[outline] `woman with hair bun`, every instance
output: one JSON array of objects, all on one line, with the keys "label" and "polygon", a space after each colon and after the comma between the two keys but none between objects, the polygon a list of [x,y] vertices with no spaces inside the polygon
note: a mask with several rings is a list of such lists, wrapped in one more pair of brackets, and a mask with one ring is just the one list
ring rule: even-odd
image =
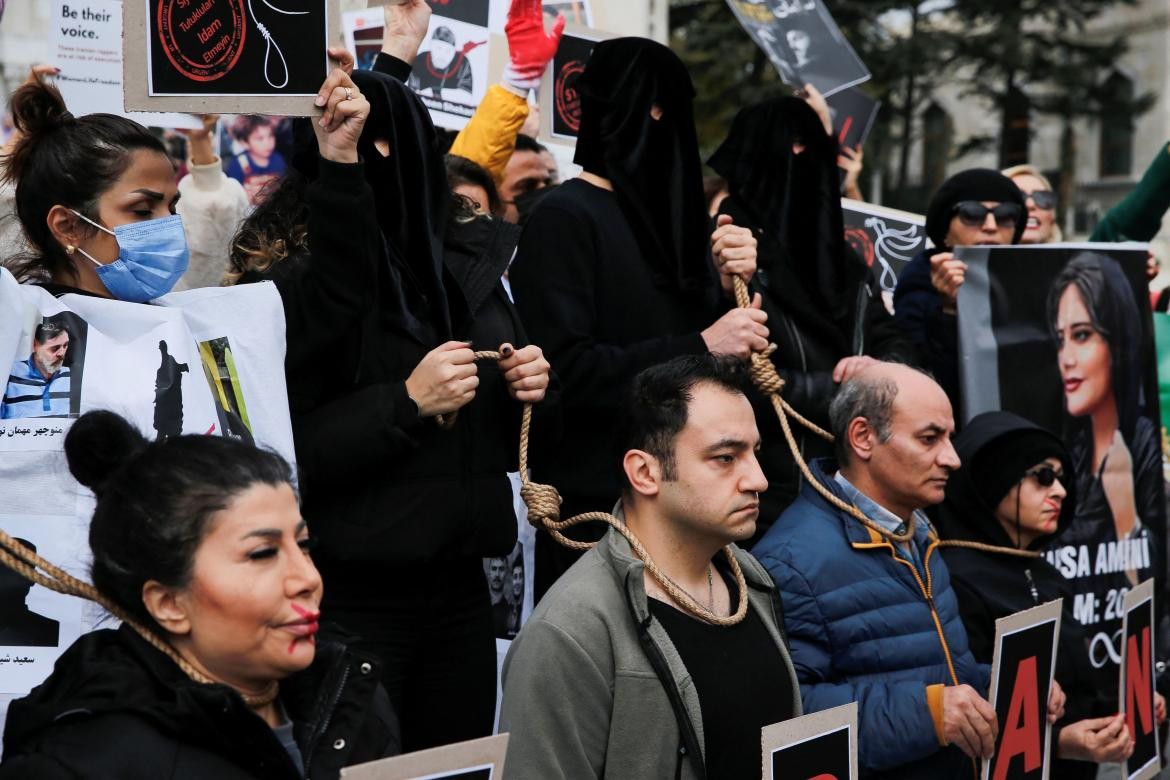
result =
[{"label": "woman with hair bun", "polygon": [[119,627],[85,634],[60,657],[50,678],[10,706],[5,730],[0,778],[156,778],[233,780],[247,778],[338,778],[341,767],[395,754],[398,746],[397,724],[373,662],[319,631],[322,584],[308,553],[309,537],[291,485],[289,466],[278,456],[228,438],[186,435],[150,443],[124,419],[111,412],[95,411],[79,417],[66,438],[65,451],[73,476],[96,493],[97,503],[90,527],[91,574],[94,587],[129,619]]}]

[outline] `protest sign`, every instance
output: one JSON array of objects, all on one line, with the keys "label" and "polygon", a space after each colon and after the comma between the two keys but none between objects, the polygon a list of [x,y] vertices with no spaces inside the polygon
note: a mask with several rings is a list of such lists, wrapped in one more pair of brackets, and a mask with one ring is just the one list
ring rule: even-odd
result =
[{"label": "protest sign", "polygon": [[580,126],[581,104],[574,84],[583,72],[593,48],[599,41],[613,38],[611,34],[569,24],[545,75],[540,89],[542,134],[548,142],[566,146],[574,146]]},{"label": "protest sign", "polygon": [[126,110],[146,111],[183,111],[195,113],[260,113],[305,116],[314,113],[313,98],[331,68],[326,49],[340,22],[338,0],[314,0],[295,3],[284,0],[127,0],[123,10],[123,79]]},{"label": "protest sign", "polygon": [[[1089,671],[1092,688],[1111,696],[1117,682],[1123,648],[1119,642],[1125,593],[1138,581],[1165,574],[1166,523],[1157,378],[1146,278],[1146,247],[1133,244],[1060,244],[1037,246],[959,247],[955,255],[969,266],[958,296],[959,365],[963,399],[962,420],[982,412],[1003,409],[1017,414],[1062,437],[1075,467],[1064,483],[1076,489],[1076,511],[1070,526],[1048,544],[1044,555],[1071,585],[1073,618],[1084,627],[1086,657],[1075,662]],[[1104,424],[1115,429],[1106,446],[1091,431]]]},{"label": "protest sign", "polygon": [[1161,760],[1155,709],[1155,661],[1153,631],[1156,624],[1153,580],[1147,580],[1125,593],[1122,640],[1123,660],[1120,666],[1119,699],[1120,711],[1125,714],[1127,727],[1134,742],[1134,751],[1124,764],[1123,777],[1127,780],[1144,780],[1158,776]]},{"label": "protest sign", "polygon": [[150,126],[196,129],[202,125],[197,117],[183,113],[127,113],[122,111],[122,0],[53,0],[50,10],[50,52],[48,61],[60,69],[55,81],[69,110],[76,116],[98,113],[116,113]]},{"label": "protest sign", "polygon": [[853,148],[863,144],[868,136],[882,103],[873,99],[857,88],[850,88],[834,93],[825,99],[828,104],[839,146]]},{"label": "protest sign", "polygon": [[767,780],[854,780],[858,777],[857,712],[856,701],[845,705],[781,722],[764,728],[761,733],[763,766],[762,777]]},{"label": "protest sign", "polygon": [[783,81],[793,87],[811,83],[826,97],[870,79],[870,73],[844,37],[822,0],[726,0],[740,23],[777,69]]},{"label": "protest sign", "polygon": [[453,744],[343,768],[340,775],[343,780],[502,780],[508,739],[507,733],[495,736]]},{"label": "protest sign", "polygon": [[1060,631],[1062,602],[1060,599],[996,620],[989,702],[995,710],[1000,728],[993,757],[983,761],[982,780],[1048,780],[1051,760],[1051,726],[1047,717],[1047,707],[1055,670],[1057,647]]},{"label": "protest sign", "polygon": [[[489,64],[488,0],[450,0],[446,2],[433,2],[429,26],[407,83],[420,97],[429,110],[434,124],[459,131],[474,113],[490,85]],[[384,9],[379,6],[345,13],[342,17],[342,27],[347,48],[355,54],[357,68],[371,69],[383,42],[384,28]]]},{"label": "protest sign", "polygon": [[913,257],[927,247],[924,216],[843,198],[842,205],[846,242],[872,269],[887,309],[893,312],[893,295],[900,273]]},{"label": "protest sign", "polygon": [[[0,527],[73,575],[86,578],[88,565],[87,527],[94,508],[94,496],[71,477],[63,452],[63,441],[76,416],[93,409],[108,409],[125,417],[148,438],[157,440],[184,433],[233,436],[273,450],[292,462],[294,455],[284,376],[284,318],[280,297],[271,283],[171,293],[150,306],[69,293],[57,299],[38,286],[19,285],[8,271],[0,268],[0,361],[8,372],[0,407]],[[103,615],[96,605],[19,581],[6,569],[0,568],[4,596],[23,602],[8,605],[20,618],[0,627],[0,694],[23,695],[48,676],[57,657],[82,633],[94,628]]]}]

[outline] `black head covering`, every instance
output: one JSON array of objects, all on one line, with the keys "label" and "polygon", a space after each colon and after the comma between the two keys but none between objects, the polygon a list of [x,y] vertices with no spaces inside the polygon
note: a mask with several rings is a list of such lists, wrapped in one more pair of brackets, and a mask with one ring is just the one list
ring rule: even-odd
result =
[{"label": "black head covering", "polygon": [[[1020,207],[1022,216],[1027,214],[1025,200],[1018,186],[1009,178],[994,170],[977,168],[963,171],[947,179],[936,193],[929,206],[926,217],[926,233],[936,247],[944,247],[954,207],[962,201],[988,201],[1017,203]],[[1026,227],[1026,219],[1020,218],[1011,243],[1018,243]]]},{"label": "black head covering", "polygon": [[997,411],[981,414],[972,419],[955,439],[955,446],[962,464],[949,478],[945,499],[938,509],[940,530],[944,538],[977,541],[1004,547],[1016,546],[995,516],[996,509],[1003,498],[1023,477],[1028,470],[1051,456],[1061,460],[1063,475],[1062,484],[1067,492],[1055,535],[1033,541],[1031,548],[1048,545],[1072,524],[1076,503],[1073,461],[1063,442],[1054,434],[1011,412]]},{"label": "black head covering", "polygon": [[[709,222],[703,193],[700,158],[693,118],[693,85],[684,64],[668,47],[644,38],[620,38],[597,43],[575,88],[581,96],[581,122],[574,161],[586,171],[609,179],[658,282],[691,290],[709,285]],[[660,120],[654,120],[649,114],[655,104],[664,111]]]},{"label": "black head covering", "polygon": [[[730,197],[739,211],[752,217],[752,227],[773,238],[780,247],[781,258],[761,258],[761,264],[783,262],[802,283],[802,294],[810,297],[816,307],[838,321],[848,313],[857,287],[852,282],[865,271],[857,257],[845,250],[843,219],[841,210],[836,138],[827,134],[816,112],[804,101],[790,96],[768,100],[738,112],[728,136],[707,163],[729,182]],[[806,148],[799,154],[793,153],[793,144],[798,141]]]},{"label": "black head covering", "polygon": [[[367,179],[374,193],[378,221],[388,247],[392,298],[381,301],[382,315],[427,343],[450,340],[452,327],[443,273],[443,241],[451,202],[445,164],[429,112],[415,93],[398,80],[377,72],[355,70],[351,77],[372,106],[358,144]],[[386,139],[390,148],[386,158],[374,146],[375,139]]]}]

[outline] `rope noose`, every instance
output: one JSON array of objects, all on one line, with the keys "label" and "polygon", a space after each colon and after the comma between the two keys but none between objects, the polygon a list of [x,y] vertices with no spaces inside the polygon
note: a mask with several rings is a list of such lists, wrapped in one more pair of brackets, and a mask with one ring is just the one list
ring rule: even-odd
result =
[{"label": "rope noose", "polygon": [[[290,75],[287,62],[279,45],[274,39],[267,26],[258,20],[252,6],[252,0],[248,0],[248,11],[258,31],[266,43],[266,49],[264,61],[264,72],[265,78],[269,85],[275,89],[281,89],[288,85]],[[283,81],[277,85],[269,75],[269,63],[271,55],[274,49],[280,60],[284,74]],[[289,11],[274,6],[267,0],[261,0],[268,8],[277,13],[288,15],[307,15],[310,11]]]}]

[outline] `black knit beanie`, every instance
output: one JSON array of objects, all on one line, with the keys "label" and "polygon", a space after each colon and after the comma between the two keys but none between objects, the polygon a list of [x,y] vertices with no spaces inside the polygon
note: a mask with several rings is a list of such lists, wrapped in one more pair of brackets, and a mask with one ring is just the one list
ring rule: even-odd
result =
[{"label": "black knit beanie", "polygon": [[[1016,203],[1020,205],[1022,215],[1026,215],[1025,200],[1018,186],[1010,179],[995,170],[977,168],[960,172],[946,180],[936,193],[929,206],[926,218],[926,233],[936,247],[944,247],[954,208],[958,203],[965,201],[987,201]],[[1026,219],[1021,219],[1017,224],[1012,243],[1018,243],[1026,226]]]},{"label": "black knit beanie", "polygon": [[1003,436],[981,449],[972,465],[971,475],[977,493],[988,509],[993,511],[1012,488],[1023,479],[1026,472],[1050,457],[1062,460],[1065,454],[1058,440],[1045,430],[1034,429]]}]

